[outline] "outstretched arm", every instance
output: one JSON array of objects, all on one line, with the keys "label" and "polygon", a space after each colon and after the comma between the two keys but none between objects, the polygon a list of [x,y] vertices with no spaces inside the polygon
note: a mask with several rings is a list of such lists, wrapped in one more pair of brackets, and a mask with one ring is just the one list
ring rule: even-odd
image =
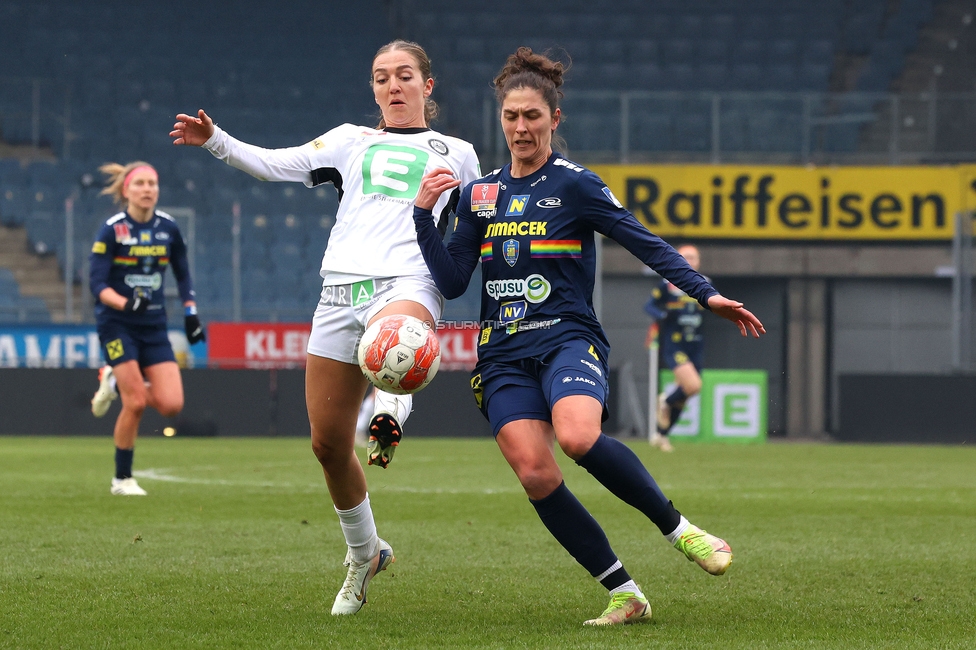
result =
[{"label": "outstretched arm", "polygon": [[196,118],[182,113],[176,116],[177,120],[170,134],[175,145],[200,146],[208,150],[217,158],[261,180],[270,181],[288,181],[301,182],[311,187],[313,183],[311,171],[313,169],[306,146],[275,149],[268,149],[248,144],[234,138],[218,127],[202,108]]},{"label": "outstretched arm", "polygon": [[638,258],[712,312],[737,324],[743,336],[751,335],[756,338],[765,333],[765,329],[757,317],[743,307],[742,303],[724,297],[715,290],[702,275],[692,269],[684,258],[671,246],[645,228],[629,213],[625,218],[618,220],[608,234]]},{"label": "outstretched arm", "polygon": [[196,118],[186,114],[178,114],[173,129],[169,134],[173,139],[173,145],[202,146],[213,134],[215,129],[213,120],[207,115],[203,109],[199,110]]},{"label": "outstretched arm", "polygon": [[744,337],[750,334],[756,339],[767,331],[756,316],[744,308],[742,303],[726,298],[718,293],[708,298],[709,309],[715,314],[735,323]]}]

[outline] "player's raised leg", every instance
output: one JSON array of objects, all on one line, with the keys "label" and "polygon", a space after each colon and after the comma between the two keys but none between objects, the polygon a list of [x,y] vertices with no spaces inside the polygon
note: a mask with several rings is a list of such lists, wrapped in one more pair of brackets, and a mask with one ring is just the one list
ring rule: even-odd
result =
[{"label": "player's raised leg", "polygon": [[596,399],[582,395],[572,395],[558,400],[552,410],[553,419],[562,449],[617,497],[643,513],[655,524],[672,545],[710,574],[721,575],[726,571],[732,559],[731,549],[724,540],[708,534],[694,526],[674,508],[640,460],[629,447],[619,441],[598,432],[602,406]]},{"label": "player's raised leg", "polygon": [[[369,439],[367,449],[367,461],[369,465],[377,465],[385,469],[390,463],[402,437],[404,424],[412,409],[412,395],[396,395],[377,390],[374,402],[374,414],[368,426]],[[429,309],[420,303],[409,300],[397,300],[385,306],[370,320],[370,324],[386,316],[401,314],[412,316],[419,319],[432,328],[436,325]]]},{"label": "player's raised leg", "polygon": [[118,392],[116,386],[116,381],[112,367],[107,364],[98,370],[99,386],[94,395],[91,401],[91,408],[92,412],[95,417],[102,417],[106,414],[112,403],[118,396]]},{"label": "player's raised leg", "polygon": [[[650,619],[651,611],[646,599],[612,549],[602,528],[564,483],[553,453],[554,430],[548,422],[534,419],[521,419],[504,424],[496,437],[498,446],[518,477],[530,501],[545,526],[553,536],[573,557],[583,567],[610,592],[610,604],[599,617],[585,621],[585,625],[608,625],[629,623]],[[504,399],[515,396],[511,390],[502,389],[496,392],[492,399]]]}]

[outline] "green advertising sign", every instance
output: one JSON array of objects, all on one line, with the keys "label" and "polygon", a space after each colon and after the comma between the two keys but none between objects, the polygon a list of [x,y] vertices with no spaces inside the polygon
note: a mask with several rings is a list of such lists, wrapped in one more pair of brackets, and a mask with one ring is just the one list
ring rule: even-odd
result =
[{"label": "green advertising sign", "polygon": [[[689,400],[679,420],[670,432],[671,440],[678,441],[711,442],[719,441],[738,442],[764,442],[767,436],[767,376],[764,370],[704,370],[702,374],[702,392]],[[666,395],[674,387],[674,377],[671,371],[661,371],[658,384]]]}]

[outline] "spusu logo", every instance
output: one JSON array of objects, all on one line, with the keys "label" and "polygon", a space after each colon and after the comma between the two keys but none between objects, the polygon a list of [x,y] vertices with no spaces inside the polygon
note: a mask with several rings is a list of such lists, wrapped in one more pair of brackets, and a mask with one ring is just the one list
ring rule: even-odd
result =
[{"label": "spusu logo", "polygon": [[551,292],[551,285],[544,277],[538,274],[533,274],[524,279],[492,280],[485,283],[485,290],[490,297],[496,300],[505,297],[523,297],[531,303],[537,304],[546,300]]}]

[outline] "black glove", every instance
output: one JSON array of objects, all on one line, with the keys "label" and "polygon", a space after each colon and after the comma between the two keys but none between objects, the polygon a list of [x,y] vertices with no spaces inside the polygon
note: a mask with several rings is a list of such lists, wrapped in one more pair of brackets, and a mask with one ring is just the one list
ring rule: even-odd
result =
[{"label": "black glove", "polygon": [[185,315],[185,333],[190,344],[194,344],[200,341],[206,341],[206,333],[197,315],[195,314]]},{"label": "black glove", "polygon": [[127,301],[122,311],[138,314],[145,312],[149,305],[149,299],[137,290]]}]

